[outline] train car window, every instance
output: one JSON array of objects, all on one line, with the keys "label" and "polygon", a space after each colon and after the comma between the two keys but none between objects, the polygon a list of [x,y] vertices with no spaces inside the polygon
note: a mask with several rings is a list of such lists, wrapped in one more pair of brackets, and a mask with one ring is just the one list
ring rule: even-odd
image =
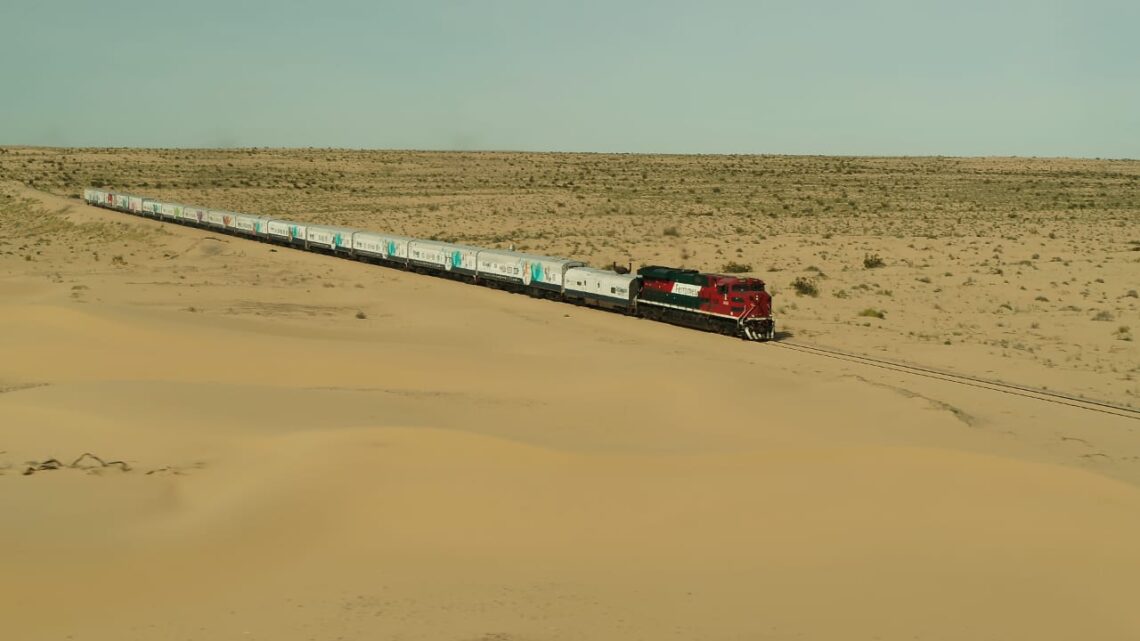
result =
[{"label": "train car window", "polygon": [[732,313],[734,314],[738,314],[743,313],[744,309],[743,307],[735,306],[734,306],[730,308]]},{"label": "train car window", "polygon": [[733,296],[730,301],[734,302],[743,303],[744,301],[743,297],[737,296]]},{"label": "train car window", "polygon": [[717,287],[718,292],[722,294],[723,295],[727,295],[728,291],[728,287],[723,285]]},{"label": "train car window", "polygon": [[741,292],[745,291],[749,291],[749,287],[748,284],[740,283],[742,284],[736,284],[732,286],[732,290],[735,291]]}]

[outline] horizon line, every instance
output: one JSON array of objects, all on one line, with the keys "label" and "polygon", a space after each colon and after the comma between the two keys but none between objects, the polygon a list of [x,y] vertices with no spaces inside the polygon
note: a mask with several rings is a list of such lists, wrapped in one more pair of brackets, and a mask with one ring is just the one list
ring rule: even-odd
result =
[{"label": "horizon line", "polygon": [[487,148],[483,149],[454,149],[310,146],[234,146],[218,147],[196,146],[155,146],[151,147],[123,146],[0,144],[0,149],[89,150],[163,151],[168,150],[197,151],[328,151],[461,154],[532,154],[555,155],[612,155],[616,156],[727,157],[825,158],[878,159],[1009,159],[1040,160],[1072,160],[1126,162],[1134,162],[1140,159],[1131,157],[994,154],[962,155],[956,154],[880,154],[749,152],[660,152],[624,151],[536,150]]}]

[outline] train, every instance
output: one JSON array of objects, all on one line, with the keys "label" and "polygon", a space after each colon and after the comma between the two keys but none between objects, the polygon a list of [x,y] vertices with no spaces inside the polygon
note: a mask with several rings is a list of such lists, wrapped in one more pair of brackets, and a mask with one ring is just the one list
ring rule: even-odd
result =
[{"label": "train", "polygon": [[768,341],[776,336],[771,295],[762,279],[704,272],[692,269],[654,265],[632,270],[596,269],[582,261],[493,248],[487,248],[353,228],[292,221],[287,219],[204,208],[93,187],[84,189],[84,200],[89,204],[125,213],[334,256],[453,279],[503,290],[600,309],[754,341]]}]

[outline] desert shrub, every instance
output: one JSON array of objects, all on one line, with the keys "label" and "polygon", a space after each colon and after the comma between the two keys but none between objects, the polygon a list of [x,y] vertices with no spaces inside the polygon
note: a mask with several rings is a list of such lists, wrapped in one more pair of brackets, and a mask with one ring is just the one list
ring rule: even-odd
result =
[{"label": "desert shrub", "polygon": [[1102,310],[1093,316],[1092,320],[1097,321],[1110,321],[1114,319],[1114,317],[1112,313],[1106,310]]},{"label": "desert shrub", "polygon": [[738,263],[734,261],[730,261],[722,266],[722,272],[731,274],[751,272],[753,268],[751,264]]},{"label": "desert shrub", "polygon": [[1137,298],[1140,298],[1140,293],[1137,292],[1139,291],[1132,289],[1134,290],[1128,290],[1128,291],[1125,295],[1125,297]]},{"label": "desert shrub", "polygon": [[863,261],[864,267],[868,269],[880,268],[885,266],[885,261],[877,254],[866,254]]},{"label": "desert shrub", "polygon": [[871,317],[880,319],[884,319],[886,314],[885,310],[880,310],[872,308],[867,308],[861,311],[857,314],[862,317]]},{"label": "desert shrub", "polygon": [[804,296],[818,297],[819,293],[818,287],[814,279],[803,277],[798,277],[793,281],[792,286],[797,295]]},{"label": "desert shrub", "polygon": [[679,229],[675,226],[666,227],[663,231],[663,235],[667,236],[678,237],[680,236]]},{"label": "desert shrub", "polygon": [[367,314],[365,312],[361,311],[357,311],[355,315],[355,318],[360,319],[365,319],[367,318]]}]

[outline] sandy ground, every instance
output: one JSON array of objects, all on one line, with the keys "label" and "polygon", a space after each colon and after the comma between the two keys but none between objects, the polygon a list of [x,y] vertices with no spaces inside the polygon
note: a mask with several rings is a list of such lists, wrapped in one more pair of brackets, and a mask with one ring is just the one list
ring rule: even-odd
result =
[{"label": "sandy ground", "polygon": [[[0,629],[20,639],[769,639],[1131,639],[1140,637],[1140,437],[1136,421],[982,391],[646,322],[114,214],[10,182],[0,187],[0,560]],[[964,280],[993,245],[970,254],[968,238],[928,239],[938,250],[880,234],[866,250],[892,256],[887,268],[843,270],[804,253],[821,235],[769,243],[828,274],[821,297],[781,296],[797,336],[865,352],[881,350],[930,362],[1134,402],[1136,342],[1100,336],[1107,325],[1140,327],[1126,289],[1139,284],[1132,225],[1068,258],[1072,288],[1104,286],[1111,323],[1087,321],[1087,309],[1061,320],[1012,298],[1054,288],[1020,279],[1004,287],[974,275],[986,297],[1010,297],[1012,310],[946,314],[945,325],[977,323],[958,347],[906,335],[935,332],[924,287],[900,258],[909,243],[931,273],[954,272]],[[1080,364],[988,351],[985,340],[1033,340],[1029,323],[1054,333],[1056,352],[1081,354]],[[55,458],[67,464],[85,452],[130,463],[130,471],[92,465],[22,474],[29,464]],[[831,295],[873,278],[893,296],[861,291],[855,301]],[[887,318],[846,317],[872,300],[891,300]],[[844,261],[864,257],[864,247],[849,240]],[[969,290],[946,287],[955,300],[970,301]],[[661,235],[662,249],[687,236]]]},{"label": "sandy ground", "polygon": [[[309,149],[159,150],[0,148],[0,176],[60,195],[76,195],[92,183],[185,203],[367,228],[573,257],[601,266],[617,263],[683,265],[716,272],[735,265],[770,282],[782,328],[800,340],[1140,406],[1140,264],[1140,161],[1019,158],[888,158],[404,152]],[[882,266],[867,268],[866,259],[877,257]]]}]

